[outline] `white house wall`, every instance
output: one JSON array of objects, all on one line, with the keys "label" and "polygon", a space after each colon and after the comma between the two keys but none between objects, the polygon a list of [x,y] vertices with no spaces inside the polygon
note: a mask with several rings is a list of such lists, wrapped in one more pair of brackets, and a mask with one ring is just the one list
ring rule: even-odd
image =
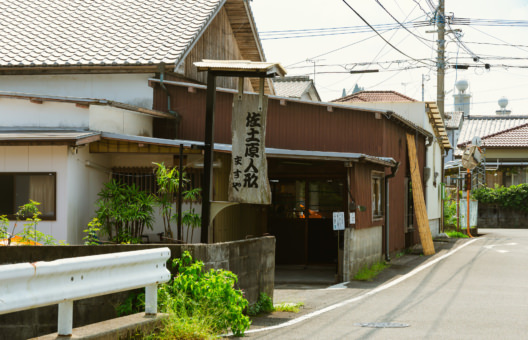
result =
[{"label": "white house wall", "polygon": [[153,101],[153,89],[148,86],[148,78],[154,77],[154,73],[144,74],[76,74],[54,75],[6,75],[0,76],[0,91],[18,92],[35,94],[59,96],[91,98],[104,99],[125,103],[151,109]]},{"label": "white house wall", "polygon": [[83,129],[87,129],[89,120],[88,115],[88,110],[76,107],[75,104],[70,103],[50,102],[44,102],[41,104],[36,104],[24,99],[0,98],[0,119],[4,127],[10,126],[17,127],[37,127],[41,128],[52,127],[59,127],[64,128],[73,127]]},{"label": "white house wall", "polygon": [[90,116],[89,129],[93,131],[102,131],[122,134],[152,137],[153,129],[152,117],[126,110],[109,106],[95,105],[90,105]]},{"label": "white house wall", "polygon": [[371,109],[388,110],[392,111],[396,113],[402,117],[425,129],[430,125],[426,114],[425,113],[425,102],[362,102],[358,103],[354,102],[349,104],[352,106],[367,108]]},{"label": "white house wall", "polygon": [[111,157],[107,154],[93,154],[89,153],[89,148],[87,146],[78,148],[76,154],[73,148],[68,148],[67,159],[68,176],[67,179],[67,195],[65,196],[68,202],[67,207],[67,217],[68,243],[73,244],[82,244],[82,239],[84,236],[82,230],[86,229],[88,224],[95,215],[96,208],[95,203],[104,184],[110,180],[111,174],[109,165]]},{"label": "white house wall", "polygon": [[[70,241],[66,226],[68,201],[67,194],[69,189],[67,183],[68,172],[67,169],[67,146],[0,146],[0,172],[56,172],[56,221],[40,221],[37,228],[40,231],[53,236],[56,240],[65,240]],[[20,232],[23,228],[23,224],[19,224],[14,232]],[[15,222],[11,222],[9,229],[11,231]]]}]

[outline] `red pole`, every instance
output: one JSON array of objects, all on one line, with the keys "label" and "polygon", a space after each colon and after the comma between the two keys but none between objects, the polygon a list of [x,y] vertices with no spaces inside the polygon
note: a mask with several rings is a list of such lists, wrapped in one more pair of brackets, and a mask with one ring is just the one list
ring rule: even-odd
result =
[{"label": "red pole", "polygon": [[[470,232],[470,181],[467,181],[467,185],[468,183],[466,190],[467,188],[467,234],[471,239],[472,237],[472,236]],[[467,169],[467,176],[470,176],[470,169]]]}]

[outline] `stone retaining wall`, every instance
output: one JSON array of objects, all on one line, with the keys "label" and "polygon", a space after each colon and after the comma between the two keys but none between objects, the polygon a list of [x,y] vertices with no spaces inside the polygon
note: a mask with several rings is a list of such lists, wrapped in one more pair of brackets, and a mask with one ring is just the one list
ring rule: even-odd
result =
[{"label": "stone retaining wall", "polygon": [[[171,259],[180,257],[183,251],[187,250],[192,254],[193,259],[203,261],[207,270],[211,268],[229,270],[238,275],[238,288],[242,289],[250,303],[256,302],[261,291],[273,298],[275,259],[275,237],[262,237],[245,240],[224,243],[179,245],[169,244],[78,246],[22,246],[0,247],[0,265],[18,263],[44,261],[52,261],[57,259],[113,253],[162,247],[169,247],[171,251]],[[0,340],[26,339],[57,331],[57,316],[58,306],[54,305],[4,315],[0,315]],[[118,317],[114,308],[121,304],[131,292],[123,292],[83,300],[75,301],[74,306],[73,327],[78,327]]]}]

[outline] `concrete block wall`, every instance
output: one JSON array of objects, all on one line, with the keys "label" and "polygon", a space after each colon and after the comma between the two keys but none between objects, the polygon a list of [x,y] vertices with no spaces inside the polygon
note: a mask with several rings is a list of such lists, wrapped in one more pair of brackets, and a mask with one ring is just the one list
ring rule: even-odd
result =
[{"label": "concrete block wall", "polygon": [[[203,260],[206,270],[212,268],[229,270],[238,275],[238,288],[243,290],[250,303],[256,302],[261,291],[273,298],[275,259],[275,238],[269,236],[232,242],[209,244],[196,244],[184,245],[164,244],[84,246],[50,246],[34,247],[30,246],[0,247],[0,265],[18,263],[44,261],[52,261],[58,259],[146,249],[161,247],[169,247],[171,251],[170,263],[175,258],[180,257],[183,251],[188,250],[195,260]],[[0,340],[7,340],[24,339],[52,333],[57,331],[57,318],[58,306],[54,305],[30,310],[0,315]],[[122,292],[83,300],[75,301],[74,306],[73,327],[78,327],[118,317],[114,309],[126,299],[130,292]]]},{"label": "concrete block wall", "polygon": [[345,229],[344,243],[343,268],[343,277],[344,281],[348,281],[352,280],[354,276],[360,269],[374,264],[382,259],[382,226],[377,226],[375,227],[360,229],[349,228]]},{"label": "concrete block wall", "polygon": [[528,212],[522,211],[507,207],[503,207],[497,204],[489,204],[478,202],[478,215],[477,226],[480,228],[528,228]]}]

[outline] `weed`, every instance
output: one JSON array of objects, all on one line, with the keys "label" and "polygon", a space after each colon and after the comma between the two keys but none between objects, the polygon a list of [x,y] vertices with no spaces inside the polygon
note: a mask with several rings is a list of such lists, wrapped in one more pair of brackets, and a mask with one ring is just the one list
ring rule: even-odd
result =
[{"label": "weed", "polygon": [[469,237],[465,234],[457,231],[445,231],[446,235],[451,238],[467,238]]},{"label": "weed", "polygon": [[389,266],[386,262],[382,261],[373,264],[370,268],[366,267],[365,267],[359,270],[359,271],[354,277],[355,280],[364,281],[371,281],[383,270]]},{"label": "weed", "polygon": [[248,307],[247,312],[248,315],[253,316],[263,313],[270,313],[274,311],[274,307],[272,299],[265,293],[261,291],[258,301],[254,304]]},{"label": "weed", "polygon": [[274,305],[274,311],[281,312],[290,312],[297,313],[299,312],[301,307],[304,306],[304,303],[280,303],[282,304],[278,304]]}]

